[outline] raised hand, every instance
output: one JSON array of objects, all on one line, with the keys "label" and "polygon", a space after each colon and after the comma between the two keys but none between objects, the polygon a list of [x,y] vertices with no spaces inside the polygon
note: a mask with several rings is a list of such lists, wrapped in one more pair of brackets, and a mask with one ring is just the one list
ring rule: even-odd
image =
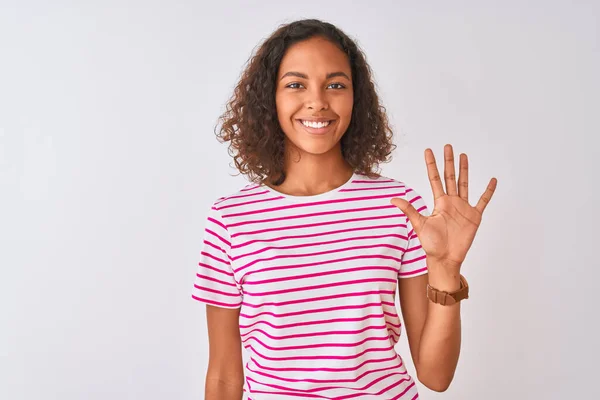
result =
[{"label": "raised hand", "polygon": [[474,207],[468,203],[468,160],[466,154],[460,154],[460,172],[457,185],[455,174],[453,149],[449,143],[444,148],[445,165],[444,169],[445,193],[438,171],[434,155],[431,149],[425,149],[425,159],[434,199],[434,209],[430,216],[423,216],[406,200],[399,198],[394,198],[389,201],[403,211],[410,221],[429,260],[457,271],[459,270],[473,241],[482,219],[483,212],[493,196],[497,183],[496,177],[491,179],[486,190]]}]

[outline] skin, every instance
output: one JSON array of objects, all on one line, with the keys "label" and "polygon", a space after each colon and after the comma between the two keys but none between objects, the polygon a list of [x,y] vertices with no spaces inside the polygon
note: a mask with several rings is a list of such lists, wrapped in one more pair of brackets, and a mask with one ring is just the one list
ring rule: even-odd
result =
[{"label": "skin", "polygon": [[[443,306],[430,301],[425,297],[427,283],[441,291],[454,291],[460,288],[460,269],[481,222],[483,212],[496,190],[497,179],[492,178],[485,192],[474,207],[468,203],[468,160],[466,154],[460,154],[460,174],[457,187],[452,146],[447,144],[444,149],[444,189],[431,148],[425,150],[425,162],[435,201],[434,209],[430,216],[424,217],[402,198],[394,198],[389,201],[399,208],[409,219],[427,256],[428,273],[417,277],[398,280],[401,309],[411,354],[419,381],[431,390],[441,392],[446,390],[453,379],[460,353],[461,337],[460,303],[450,306]],[[343,159],[340,142],[350,122],[353,102],[351,68],[346,55],[333,44],[322,38],[313,38],[290,47],[281,62],[276,93],[278,119],[286,137],[286,179],[282,185],[273,188],[282,193],[299,196],[319,194],[339,187],[351,177],[352,169]],[[206,305],[210,350],[205,396],[207,400],[240,399],[244,379],[238,321],[240,309],[232,310]],[[335,121],[336,126],[327,135],[317,136],[308,134],[296,119],[322,115]],[[348,76],[327,77],[328,73],[341,72]],[[305,77],[289,76],[288,72],[299,72]],[[344,89],[335,83],[345,85]]]}]

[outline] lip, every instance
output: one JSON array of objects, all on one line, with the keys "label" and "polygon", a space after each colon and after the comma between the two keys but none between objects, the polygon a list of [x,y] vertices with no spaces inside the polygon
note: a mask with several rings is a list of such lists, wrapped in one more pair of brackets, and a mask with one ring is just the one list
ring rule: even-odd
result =
[{"label": "lip", "polygon": [[296,118],[297,120],[313,122],[319,122],[334,121],[335,119],[336,118],[318,117],[308,117],[306,118]]},{"label": "lip", "polygon": [[314,135],[323,135],[329,133],[333,128],[336,124],[337,120],[325,119],[319,119],[315,120],[307,119],[305,121],[317,122],[330,121],[332,122],[329,125],[324,128],[312,128],[308,127],[303,124],[302,125],[301,119],[297,119],[296,122],[307,132]]}]

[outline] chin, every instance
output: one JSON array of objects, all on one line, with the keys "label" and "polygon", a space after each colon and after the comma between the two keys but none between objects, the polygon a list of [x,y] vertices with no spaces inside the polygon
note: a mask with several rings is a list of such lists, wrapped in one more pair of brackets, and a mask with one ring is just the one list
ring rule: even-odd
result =
[{"label": "chin", "polygon": [[331,151],[335,146],[312,145],[295,145],[296,148],[302,153],[304,153],[314,155],[320,155],[325,154]]}]

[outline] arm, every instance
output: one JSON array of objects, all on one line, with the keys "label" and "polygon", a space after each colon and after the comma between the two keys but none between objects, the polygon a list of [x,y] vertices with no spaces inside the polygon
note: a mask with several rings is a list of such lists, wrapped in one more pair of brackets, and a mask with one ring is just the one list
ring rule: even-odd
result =
[{"label": "arm", "polygon": [[[399,279],[399,287],[400,303],[411,354],[416,370],[419,381],[431,390],[442,392],[448,388],[454,376],[460,354],[461,338],[460,303],[450,306],[443,306],[429,301],[426,296],[426,286],[428,282],[437,289],[445,291],[456,291],[460,286],[459,276],[454,277],[437,274],[425,274],[417,277]],[[434,264],[430,264],[428,258],[428,269],[437,271],[443,270]]]},{"label": "arm", "polygon": [[453,147],[449,144],[444,147],[445,169],[444,167],[445,192],[432,150],[427,148],[424,154],[435,203],[434,212],[428,216],[422,215],[410,204],[416,200],[408,200],[401,198],[392,198],[391,202],[403,211],[418,237],[420,246],[426,255],[428,270],[428,276],[400,279],[399,285],[401,306],[405,321],[410,348],[420,381],[432,390],[443,391],[448,388],[454,376],[460,352],[461,338],[460,303],[452,305],[444,306],[432,303],[426,297],[426,288],[427,280],[435,288],[442,291],[453,291],[460,288],[460,269],[471,246],[482,219],[482,214],[494,194],[498,181],[493,177],[474,208],[468,202],[468,159],[465,153],[460,155],[460,173],[457,185],[455,174]]},{"label": "arm", "polygon": [[209,362],[205,387],[205,400],[241,400],[243,395],[244,374],[241,347],[241,340],[239,328],[239,317],[240,309],[231,309],[207,305],[206,310],[209,341]]}]

